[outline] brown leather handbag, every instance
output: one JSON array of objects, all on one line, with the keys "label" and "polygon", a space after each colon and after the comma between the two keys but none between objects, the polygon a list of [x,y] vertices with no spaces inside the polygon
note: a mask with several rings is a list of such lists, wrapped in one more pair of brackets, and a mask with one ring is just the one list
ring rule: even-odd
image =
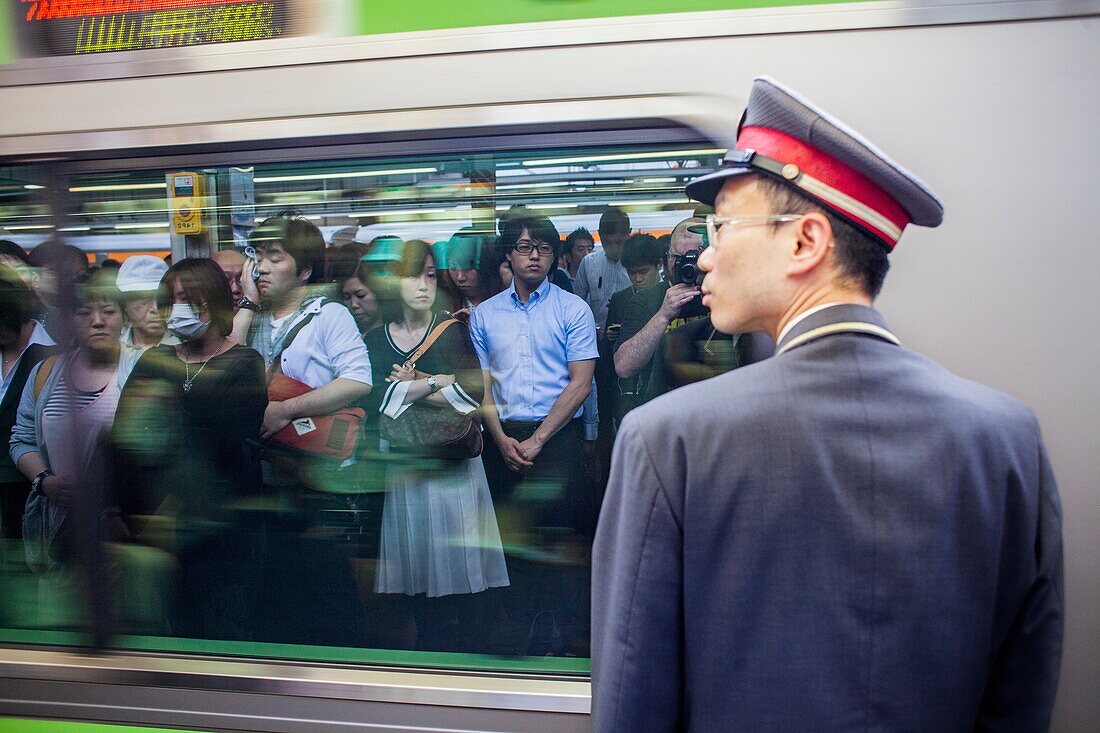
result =
[{"label": "brown leather handbag", "polygon": [[[407,452],[447,460],[461,460],[477,457],[483,451],[483,440],[480,426],[473,413],[462,415],[449,406],[437,406],[420,399],[394,419],[382,413],[379,419],[379,433],[398,452]],[[415,364],[447,328],[459,321],[449,319],[436,326],[423,343],[406,361],[405,366],[414,370],[417,378],[429,376],[415,370]]]}]

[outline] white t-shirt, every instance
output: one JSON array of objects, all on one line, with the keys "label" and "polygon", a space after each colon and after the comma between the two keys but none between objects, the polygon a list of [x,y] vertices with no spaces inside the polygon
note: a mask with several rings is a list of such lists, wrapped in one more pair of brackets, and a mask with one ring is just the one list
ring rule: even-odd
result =
[{"label": "white t-shirt", "polygon": [[[344,378],[367,384],[372,384],[371,366],[368,351],[350,311],[343,304],[318,299],[310,303],[303,309],[281,319],[272,319],[272,331],[276,333],[285,328],[289,331],[298,322],[311,314],[316,314],[297,334],[289,345],[284,348],[280,357],[280,368],[283,374],[306,384],[315,389],[330,383],[337,378]],[[268,366],[276,354],[266,354],[257,347]]]}]

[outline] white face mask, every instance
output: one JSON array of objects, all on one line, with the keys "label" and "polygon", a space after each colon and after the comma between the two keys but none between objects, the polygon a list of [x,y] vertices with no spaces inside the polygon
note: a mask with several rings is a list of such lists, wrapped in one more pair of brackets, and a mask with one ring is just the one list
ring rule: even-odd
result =
[{"label": "white face mask", "polygon": [[202,321],[193,306],[187,303],[177,303],[172,306],[166,325],[167,330],[182,341],[189,341],[201,337],[210,325],[209,321]]}]

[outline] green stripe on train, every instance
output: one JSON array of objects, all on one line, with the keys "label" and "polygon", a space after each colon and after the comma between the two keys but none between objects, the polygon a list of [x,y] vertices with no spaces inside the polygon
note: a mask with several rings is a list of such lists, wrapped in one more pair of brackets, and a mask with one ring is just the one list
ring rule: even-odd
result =
[{"label": "green stripe on train", "polygon": [[457,2],[449,0],[354,0],[355,33],[362,35],[552,21],[576,20],[687,12],[767,8],[848,3],[853,0],[648,0],[641,2],[634,0],[478,0],[474,2]]},{"label": "green stripe on train", "polygon": [[[187,639],[170,637],[126,636],[118,639],[112,647],[117,650],[159,652],[239,657],[276,661],[307,661],[367,665],[546,674],[587,675],[591,669],[589,659],[569,657],[506,657],[482,654],[431,652],[383,649],[365,649],[269,643]],[[76,632],[12,629],[0,629],[0,643],[8,643],[49,646],[84,647],[89,643],[86,636]]]},{"label": "green stripe on train", "polygon": [[115,724],[89,723],[66,721],[38,720],[7,718],[0,718],[0,733],[200,733],[194,730],[169,728],[134,726]]}]

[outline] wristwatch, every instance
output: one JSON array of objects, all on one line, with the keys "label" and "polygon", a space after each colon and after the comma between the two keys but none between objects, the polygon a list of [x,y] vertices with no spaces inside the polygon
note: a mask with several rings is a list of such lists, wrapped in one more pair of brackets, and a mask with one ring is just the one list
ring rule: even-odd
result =
[{"label": "wristwatch", "polygon": [[260,309],[260,305],[246,297],[242,297],[237,301],[236,305],[238,308],[250,310],[257,313]]},{"label": "wristwatch", "polygon": [[39,473],[32,479],[31,486],[32,491],[40,493],[40,489],[41,485],[46,478],[53,475],[52,471],[46,469]]},{"label": "wristwatch", "polygon": [[434,394],[438,390],[438,386],[434,375],[432,375],[427,378],[427,384],[431,393]]}]

